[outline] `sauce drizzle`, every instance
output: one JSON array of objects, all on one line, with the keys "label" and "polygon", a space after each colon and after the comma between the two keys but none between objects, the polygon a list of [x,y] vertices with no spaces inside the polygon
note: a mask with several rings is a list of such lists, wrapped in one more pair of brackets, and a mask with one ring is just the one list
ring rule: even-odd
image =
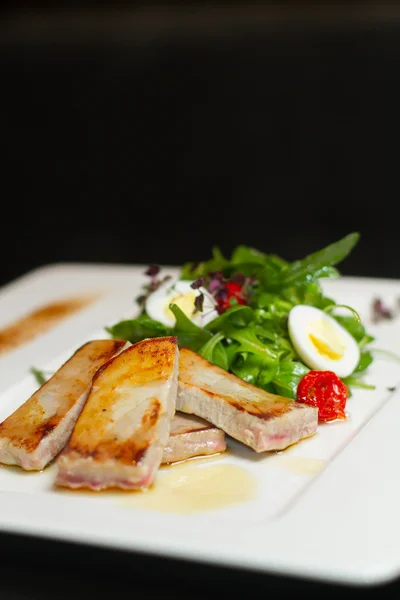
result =
[{"label": "sauce drizzle", "polygon": [[94,296],[81,296],[60,301],[56,301],[43,306],[31,312],[0,330],[0,355],[23,345],[44,333],[69,316],[85,307],[94,300]]},{"label": "sauce drizzle", "polygon": [[244,503],[254,498],[257,492],[257,481],[246,469],[230,464],[215,464],[204,466],[183,463],[169,468],[166,472],[158,474],[153,487],[147,491],[139,492],[134,492],[119,499],[118,504],[126,508],[138,508],[153,511],[182,514],[187,514],[219,509]]}]

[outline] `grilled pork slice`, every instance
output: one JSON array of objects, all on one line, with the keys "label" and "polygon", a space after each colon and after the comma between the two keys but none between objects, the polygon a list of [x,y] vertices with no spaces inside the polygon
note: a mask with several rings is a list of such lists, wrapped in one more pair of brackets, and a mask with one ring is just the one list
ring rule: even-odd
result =
[{"label": "grilled pork slice", "polygon": [[113,487],[130,489],[150,486],[161,461],[169,438],[171,421],[174,416],[177,392],[178,362],[179,353],[176,336],[143,340],[131,346],[101,368],[95,376],[88,399],[67,445],[57,460],[58,467],[57,484],[73,488],[84,487],[95,490]]},{"label": "grilled pork slice", "polygon": [[21,406],[0,425],[0,462],[9,465],[18,465],[27,470],[41,470],[59,453],[66,443],[86,400],[94,375],[99,368],[126,345],[126,341],[116,340],[95,340],[87,343],[77,350],[69,360]]},{"label": "grilled pork slice", "polygon": [[179,383],[177,409],[186,413],[193,413],[207,420],[223,430],[229,435],[249,446],[257,452],[282,449],[314,433],[318,424],[318,412],[317,408],[298,403],[289,399],[266,392],[217,367],[189,349],[181,348],[179,364]]},{"label": "grilled pork slice", "polygon": [[177,412],[172,421],[170,435],[168,443],[164,451],[162,463],[170,463],[185,460],[192,457],[208,455],[226,451],[226,444],[225,435],[223,431],[213,426],[208,422],[193,415],[187,415]]}]

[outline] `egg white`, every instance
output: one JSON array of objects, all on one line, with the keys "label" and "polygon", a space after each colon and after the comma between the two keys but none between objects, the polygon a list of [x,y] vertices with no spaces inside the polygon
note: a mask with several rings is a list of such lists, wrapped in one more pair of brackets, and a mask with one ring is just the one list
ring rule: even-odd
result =
[{"label": "egg white", "polygon": [[[216,303],[213,297],[206,289],[202,287],[195,289],[191,288],[192,281],[175,279],[167,281],[152,293],[148,297],[145,304],[145,309],[147,313],[151,318],[160,322],[169,327],[174,327],[176,319],[168,307],[172,303],[176,303],[183,311],[188,318],[195,324],[202,327],[218,316],[216,309]],[[203,311],[195,311],[195,299],[201,292],[204,296]]]},{"label": "egg white", "polygon": [[[317,370],[331,370],[339,377],[347,377],[355,370],[360,358],[360,352],[357,342],[349,332],[333,318],[320,309],[306,305],[297,305],[290,310],[288,318],[288,328],[291,341],[297,353],[301,359],[309,368]],[[326,352],[320,349],[325,346]]]}]

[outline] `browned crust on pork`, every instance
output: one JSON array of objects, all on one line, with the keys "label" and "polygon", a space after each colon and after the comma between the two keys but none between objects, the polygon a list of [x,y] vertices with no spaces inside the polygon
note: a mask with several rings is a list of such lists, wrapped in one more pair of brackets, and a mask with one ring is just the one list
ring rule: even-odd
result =
[{"label": "browned crust on pork", "polygon": [[[107,361],[127,343],[121,340],[94,340],[86,343],[79,348],[74,353],[50,379],[46,382],[20,407],[0,424],[0,437],[5,437],[9,440],[13,447],[22,449],[29,453],[33,452],[44,438],[50,434],[61,422],[83,392],[90,385],[92,378],[100,365]],[[43,417],[45,413],[40,403],[40,397],[53,382],[63,367],[73,359],[79,352],[84,352],[85,348],[89,353],[88,358],[87,381],[76,380],[76,386],[63,397],[63,402],[56,414],[44,421]],[[99,353],[99,346],[105,345],[103,350]]]},{"label": "browned crust on pork", "polygon": [[238,385],[238,380],[237,376],[227,372],[198,355],[188,348],[182,347],[180,350],[180,381],[189,387],[194,387],[200,390],[211,398],[216,398],[225,402],[240,412],[244,412],[266,421],[282,416],[296,410],[304,408],[295,403],[290,399],[277,395],[269,393],[249,383],[240,381],[244,389],[252,390],[261,399],[253,402],[241,397],[239,402],[231,395],[213,391],[206,385],[200,384],[197,380],[192,383],[192,377],[190,371],[197,369],[212,370],[226,379],[231,379],[234,384]]},{"label": "browned crust on pork", "polygon": [[90,457],[95,462],[102,463],[113,459],[122,464],[136,465],[142,459],[151,441],[154,429],[160,417],[162,406],[158,398],[153,398],[146,410],[139,425],[128,439],[122,441],[117,438],[103,437],[108,425],[113,422],[112,410],[120,387],[131,383],[138,386],[165,379],[165,373],[175,360],[177,340],[174,336],[144,340],[127,348],[124,352],[112,358],[100,368],[93,379],[92,388],[85,406],[76,424],[68,445],[60,455],[64,460]]}]

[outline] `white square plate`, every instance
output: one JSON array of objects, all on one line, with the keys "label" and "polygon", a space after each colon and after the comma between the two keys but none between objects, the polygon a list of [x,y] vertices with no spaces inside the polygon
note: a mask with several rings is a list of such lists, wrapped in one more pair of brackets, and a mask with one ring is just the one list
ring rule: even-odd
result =
[{"label": "white square plate", "polygon": [[[0,530],[67,540],[236,567],[342,583],[366,585],[389,581],[400,574],[400,478],[398,466],[400,455],[400,386],[400,370],[398,362],[376,357],[366,381],[375,385],[375,390],[357,390],[348,402],[348,420],[320,426],[316,435],[281,453],[258,455],[229,440],[229,452],[220,456],[161,469],[153,491],[145,493],[92,493],[63,491],[54,487],[55,465],[41,473],[25,473],[20,468],[0,467]],[[108,336],[104,327],[137,312],[134,300],[146,278],[143,266],[61,264],[39,269],[4,287],[0,292],[0,328],[53,300],[89,293],[98,294],[94,302],[23,346],[0,356],[0,422],[27,399],[38,386],[29,371],[32,366],[51,371],[56,369],[86,340]],[[337,280],[325,280],[323,285],[329,295],[359,311],[370,333],[376,336],[374,347],[399,352],[400,319],[373,324],[370,319],[371,302],[377,296],[388,301],[400,296],[400,281],[344,277]],[[204,497],[196,502],[193,494]],[[165,272],[174,272],[175,268],[165,268]],[[218,492],[211,493],[214,483]]]}]

